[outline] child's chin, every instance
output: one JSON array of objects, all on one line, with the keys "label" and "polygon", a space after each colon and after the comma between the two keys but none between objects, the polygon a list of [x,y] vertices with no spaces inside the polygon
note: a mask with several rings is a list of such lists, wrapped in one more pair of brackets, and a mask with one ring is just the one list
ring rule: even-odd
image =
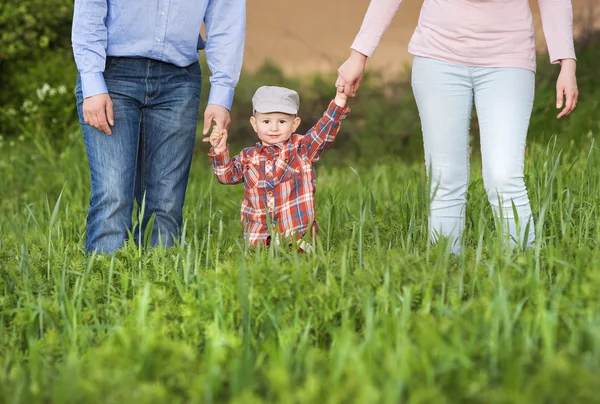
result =
[{"label": "child's chin", "polygon": [[263,144],[271,146],[273,146],[277,144],[288,140],[291,136],[291,135],[288,137],[284,136],[280,136],[274,137],[266,136],[265,138],[261,138]]}]

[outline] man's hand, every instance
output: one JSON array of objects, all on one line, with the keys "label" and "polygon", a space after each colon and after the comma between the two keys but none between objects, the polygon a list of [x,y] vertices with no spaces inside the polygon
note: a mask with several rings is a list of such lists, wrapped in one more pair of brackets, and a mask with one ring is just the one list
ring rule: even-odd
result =
[{"label": "man's hand", "polygon": [[360,86],[362,81],[366,65],[367,58],[368,57],[352,49],[350,57],[338,68],[338,77],[336,81],[336,87],[338,92],[343,92],[348,97],[354,97]]},{"label": "man's hand", "polygon": [[558,119],[568,115],[575,109],[579,93],[578,92],[576,76],[576,61],[573,59],[565,59],[561,61],[561,70],[556,85],[556,105],[557,109],[562,108],[564,103],[564,108],[557,116]]},{"label": "man's hand", "polygon": [[89,125],[104,132],[109,135],[113,134],[110,127],[114,125],[113,104],[109,95],[105,93],[85,98],[83,102],[83,113],[84,121]]},{"label": "man's hand", "polygon": [[227,147],[227,130],[224,129],[220,130],[215,126],[212,131],[209,137],[202,138],[202,141],[206,143],[209,142],[213,148],[214,153],[219,154],[225,151]]},{"label": "man's hand", "polygon": [[230,111],[222,106],[214,104],[209,104],[206,109],[204,115],[204,122],[203,135],[207,135],[211,127],[213,120],[216,124],[216,129],[219,130],[228,129],[229,125],[231,121],[230,116]]}]

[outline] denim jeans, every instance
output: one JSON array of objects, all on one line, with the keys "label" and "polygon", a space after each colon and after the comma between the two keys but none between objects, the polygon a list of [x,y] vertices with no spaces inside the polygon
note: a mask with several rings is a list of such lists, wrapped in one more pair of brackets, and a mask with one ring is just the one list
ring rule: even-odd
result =
[{"label": "denim jeans", "polygon": [[[458,65],[430,58],[415,57],[412,69],[412,85],[421,120],[428,177],[431,184],[431,200],[429,216],[429,234],[434,243],[440,235],[450,238],[453,243],[452,252],[459,254],[461,247],[460,239],[465,225],[465,208],[469,177],[469,148],[468,141],[470,118],[474,101],[479,122],[484,185],[491,205],[506,235],[510,237],[510,247],[531,245],[534,240],[534,229],[529,199],[524,180],[524,155],[528,128],[534,99],[535,75],[533,71],[517,68],[487,68]],[[513,209],[513,203],[517,214],[516,218]]]},{"label": "denim jeans", "polygon": [[145,208],[141,228],[141,235],[145,232],[149,220],[154,215],[150,244],[169,247],[179,235],[182,222],[182,211],[196,134],[201,88],[201,72],[198,62],[184,68],[163,62],[142,58],[108,57],[104,76],[113,105],[114,117],[113,135],[108,135],[83,121],[81,81],[78,76],[76,90],[78,112],[83,131],[91,177],[91,195],[86,225],[86,252],[111,253],[119,249],[128,238],[128,232],[135,234],[137,239],[138,229],[132,229],[134,198],[141,207],[145,197]]}]

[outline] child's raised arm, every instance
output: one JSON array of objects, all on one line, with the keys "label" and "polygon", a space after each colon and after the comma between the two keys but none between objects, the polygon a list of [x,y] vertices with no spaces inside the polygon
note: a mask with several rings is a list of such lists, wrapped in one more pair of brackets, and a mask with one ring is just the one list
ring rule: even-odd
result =
[{"label": "child's raised arm", "polygon": [[327,110],[319,121],[307,133],[303,138],[301,142],[305,147],[305,151],[311,162],[318,161],[324,150],[328,148],[332,145],[339,130],[342,120],[346,118],[347,113],[350,112],[350,108],[346,106],[346,96],[341,96],[338,91],[335,100],[331,101]]}]

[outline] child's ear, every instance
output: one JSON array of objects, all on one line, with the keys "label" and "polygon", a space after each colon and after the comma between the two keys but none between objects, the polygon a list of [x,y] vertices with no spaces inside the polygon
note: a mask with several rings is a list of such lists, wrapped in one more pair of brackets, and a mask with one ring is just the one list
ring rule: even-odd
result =
[{"label": "child's ear", "polygon": [[295,132],[299,126],[301,122],[301,118],[300,117],[296,117],[293,122],[293,131]]},{"label": "child's ear", "polygon": [[250,122],[255,132],[258,132],[257,124],[256,120],[254,116],[251,116],[250,118]]}]

